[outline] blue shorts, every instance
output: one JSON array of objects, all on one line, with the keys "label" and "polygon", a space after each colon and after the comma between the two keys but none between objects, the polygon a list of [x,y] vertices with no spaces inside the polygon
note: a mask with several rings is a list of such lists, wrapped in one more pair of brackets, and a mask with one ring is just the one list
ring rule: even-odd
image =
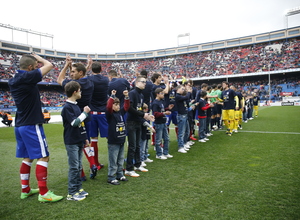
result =
[{"label": "blue shorts", "polygon": [[45,136],[43,126],[41,125],[25,125],[27,126],[15,127],[15,134],[17,143],[16,150],[16,157],[19,158],[24,158],[37,159],[47,157],[49,156],[48,147]]},{"label": "blue shorts", "polygon": [[176,125],[178,124],[177,119],[177,117],[178,111],[172,111],[171,114],[166,116],[167,118],[167,123],[166,121],[167,126],[169,126],[171,122],[171,120],[173,124]]},{"label": "blue shorts", "polygon": [[98,137],[100,131],[100,137],[108,137],[108,125],[107,121],[106,116],[105,114],[99,114],[97,115],[91,115],[91,120],[89,130],[90,128],[89,135],[91,137]]}]

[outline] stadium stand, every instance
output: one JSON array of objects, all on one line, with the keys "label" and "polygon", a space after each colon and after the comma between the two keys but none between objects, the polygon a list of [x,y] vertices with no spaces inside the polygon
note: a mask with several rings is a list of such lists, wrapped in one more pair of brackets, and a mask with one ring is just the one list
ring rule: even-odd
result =
[{"label": "stadium stand", "polygon": [[[300,68],[300,36],[291,38],[287,38],[259,43],[253,43],[246,45],[235,47],[225,47],[213,50],[199,51],[191,53],[180,54],[150,58],[136,59],[103,59],[99,60],[102,66],[102,74],[106,76],[111,69],[120,70],[124,78],[131,82],[135,77],[135,72],[145,69],[151,74],[155,72],[160,72],[171,76],[178,79],[184,77],[193,79],[196,85],[203,81],[204,77],[208,83],[219,82],[230,76],[241,74],[245,75],[242,80],[231,78],[231,81],[239,88],[246,91],[251,91],[255,89],[259,93],[261,100],[268,99],[270,95],[274,99],[280,99],[280,92],[290,92],[295,95],[299,95],[299,76],[288,74],[283,78],[279,76],[272,77],[271,88],[271,95],[269,92],[269,87],[267,77],[260,77],[264,72],[286,70],[291,70]],[[7,86],[7,80],[11,78],[18,67],[20,56],[25,53],[17,50],[11,51],[0,47],[0,107],[10,106],[14,105]],[[55,66],[53,70],[43,78],[41,85],[51,85],[41,90],[41,98],[45,106],[61,106],[65,98],[63,93],[56,82],[58,75],[64,64],[65,58],[60,56],[43,56]],[[80,59],[76,58],[73,62],[81,62],[86,65],[87,59]],[[249,75],[254,73],[260,80],[245,77]],[[214,78],[219,77],[217,82]],[[91,74],[91,71],[86,74]]]}]

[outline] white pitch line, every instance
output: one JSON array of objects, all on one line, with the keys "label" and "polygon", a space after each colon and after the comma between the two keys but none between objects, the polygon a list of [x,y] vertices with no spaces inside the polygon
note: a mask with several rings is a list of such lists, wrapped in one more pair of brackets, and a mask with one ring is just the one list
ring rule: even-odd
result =
[{"label": "white pitch line", "polygon": [[[263,133],[278,134],[296,134],[300,135],[300,133],[298,132],[278,132],[264,131],[248,131],[242,130],[244,131],[239,130],[238,133],[246,132],[251,133]],[[224,130],[217,130],[220,131],[226,131]]]}]

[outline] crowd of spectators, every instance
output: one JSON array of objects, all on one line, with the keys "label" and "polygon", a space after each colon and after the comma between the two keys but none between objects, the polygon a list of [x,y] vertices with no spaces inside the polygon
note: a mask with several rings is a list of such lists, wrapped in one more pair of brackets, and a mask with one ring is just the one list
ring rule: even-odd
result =
[{"label": "crowd of spectators", "polygon": [[[166,57],[162,57],[146,59],[113,61],[109,60],[104,61],[100,61],[103,68],[102,74],[107,75],[111,69],[120,70],[125,78],[131,82],[135,76],[135,71],[145,69],[150,73],[159,72],[163,74],[170,74],[174,77],[180,78],[183,76],[190,78],[217,76],[244,73],[249,73],[300,68],[300,39],[288,39],[286,40],[251,45],[237,48],[230,48],[186,54]],[[1,50],[0,57],[0,79],[10,79],[18,66],[18,62],[21,55],[7,51]],[[64,64],[64,59],[60,58],[45,57],[54,64],[55,68],[44,78],[44,82],[56,82],[57,77]],[[86,63],[86,60],[76,60],[79,62]]]},{"label": "crowd of spectators", "polygon": [[[300,39],[288,39],[286,40],[252,45],[236,48],[229,48],[172,56],[146,59],[113,61],[109,60],[105,61],[101,60],[102,70],[102,74],[105,75],[112,69],[121,71],[122,75],[130,82],[135,78],[136,72],[146,68],[150,75],[155,72],[160,72],[163,74],[169,74],[174,78],[180,78],[183,76],[190,78],[217,76],[245,73],[259,73],[265,71],[283,70],[287,69],[300,68]],[[19,61],[21,55],[10,51],[0,50],[0,80],[7,80],[14,76],[14,72],[18,69]],[[262,80],[262,81],[234,83],[242,90],[250,91],[258,88],[258,92],[262,99],[269,99],[268,80]],[[295,89],[294,95],[298,95],[298,89],[299,79],[278,79],[271,82],[271,96],[277,98],[282,90],[281,84],[285,84],[287,89]],[[42,91],[41,96],[42,102],[47,106],[61,106],[65,98],[61,92],[55,91]],[[56,83],[57,78],[60,71],[64,67],[65,60],[61,58],[47,57],[48,60],[54,64],[55,68],[43,78],[43,82]],[[0,105],[5,105],[12,106],[14,104],[8,91],[0,90]],[[86,60],[75,60],[75,62],[81,62],[86,64]],[[87,75],[92,74],[89,71]]]}]

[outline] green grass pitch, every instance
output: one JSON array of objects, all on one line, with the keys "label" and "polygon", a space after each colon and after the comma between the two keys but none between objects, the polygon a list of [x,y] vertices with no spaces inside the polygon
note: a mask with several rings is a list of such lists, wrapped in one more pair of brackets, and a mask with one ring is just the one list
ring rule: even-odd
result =
[{"label": "green grass pitch", "polygon": [[[78,202],[63,200],[59,202],[50,204],[42,204],[37,201],[37,194],[25,200],[20,200],[20,189],[19,170],[21,159],[15,158],[15,145],[14,128],[0,128],[0,167],[1,173],[0,180],[1,186],[0,219],[138,219],[238,219],[260,220],[265,219],[275,220],[280,219],[300,219],[300,107],[259,107],[259,117],[243,125],[243,129],[230,137],[225,135],[225,131],[214,131],[208,142],[204,143],[195,143],[187,154],[178,153],[174,129],[170,129],[170,153],[175,157],[164,161],[155,159],[155,152],[152,145],[148,148],[154,163],[148,163],[149,172],[141,174],[139,178],[128,177],[129,181],[118,186],[114,186],[107,183],[107,148],[105,139],[100,139],[99,144],[100,162],[105,164],[105,168],[99,171],[95,180],[88,179],[82,186],[90,194],[84,201]],[[57,194],[67,196],[67,176],[68,170],[67,157],[62,136],[63,128],[61,123],[44,125],[50,152],[48,187]],[[31,187],[37,187],[35,176],[35,161],[32,166],[31,179]],[[85,172],[89,173],[87,160],[83,157]]]}]

